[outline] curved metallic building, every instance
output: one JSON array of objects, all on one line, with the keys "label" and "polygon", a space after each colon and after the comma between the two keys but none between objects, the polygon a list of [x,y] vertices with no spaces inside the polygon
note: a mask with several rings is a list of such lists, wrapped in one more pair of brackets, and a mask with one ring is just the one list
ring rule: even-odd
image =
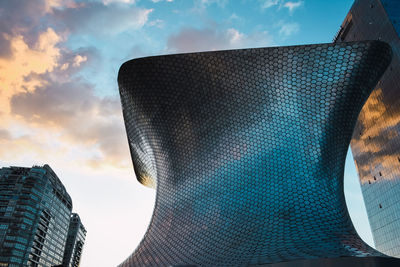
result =
[{"label": "curved metallic building", "polygon": [[151,223],[140,245],[121,266],[171,266],[188,264],[202,266],[241,266],[271,264],[275,266],[317,266],[324,264],[330,266],[384,266],[400,263],[394,259],[387,258],[364,243],[357,234],[348,215],[343,192],[343,174],[346,154],[357,117],[365,101],[391,60],[391,50],[387,44],[377,41],[236,50],[161,56],[136,59],[125,63],[120,70],[118,79],[124,116],[131,153],[137,178],[143,184],[157,188],[156,205]]}]

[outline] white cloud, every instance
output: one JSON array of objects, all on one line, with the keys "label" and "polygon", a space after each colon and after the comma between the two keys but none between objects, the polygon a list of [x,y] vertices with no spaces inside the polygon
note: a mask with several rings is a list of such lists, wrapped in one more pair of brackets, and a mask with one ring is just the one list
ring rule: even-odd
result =
[{"label": "white cloud", "polygon": [[228,0],[201,0],[201,4],[204,5],[209,5],[214,3],[218,5],[219,6],[224,7],[228,2]]},{"label": "white cloud", "polygon": [[290,14],[292,14],[294,11],[296,9],[303,5],[304,2],[303,1],[293,2],[289,1],[284,4],[284,7],[288,8]]},{"label": "white cloud", "polygon": [[91,2],[84,5],[83,7],[74,9],[54,10],[54,15],[51,22],[57,23],[67,28],[69,32],[74,34],[89,33],[93,36],[102,36],[116,35],[125,31],[130,31],[139,29],[145,25],[148,21],[149,16],[154,9],[143,9],[132,5],[110,4],[113,3],[108,1],[109,5],[97,2]]},{"label": "white cloud", "polygon": [[300,26],[297,22],[289,23],[283,21],[279,21],[276,25],[275,23],[275,27],[279,28],[279,30],[278,32],[280,36],[285,38],[290,36],[299,32],[300,28]]},{"label": "white cloud", "polygon": [[214,4],[216,4],[218,7],[223,8],[226,6],[229,1],[230,0],[195,0],[194,2],[194,6],[192,10],[193,12],[198,13],[204,13],[207,8],[208,7]]},{"label": "white cloud", "polygon": [[163,28],[164,26],[164,21],[160,19],[156,19],[156,20],[149,21],[148,25],[150,26],[154,26],[159,28]]},{"label": "white cloud", "polygon": [[241,33],[237,30],[233,28],[231,28],[227,30],[227,34],[229,37],[230,43],[233,44],[237,44],[243,41],[244,35],[245,34]]},{"label": "white cloud", "polygon": [[168,40],[167,48],[169,52],[184,52],[207,51],[229,49],[234,49],[250,47],[258,47],[270,45],[272,44],[272,38],[267,31],[263,31],[253,32],[249,34],[243,33],[234,28],[224,29],[219,29],[214,27],[214,28],[197,29],[193,28],[187,28],[183,29],[178,33],[169,37]]},{"label": "white cloud", "polygon": [[277,5],[281,3],[283,1],[281,0],[263,0],[261,4],[261,8],[264,9],[266,9]]},{"label": "white cloud", "polygon": [[241,20],[241,18],[235,13],[233,13],[229,18],[230,21],[237,20]]},{"label": "white cloud", "polygon": [[135,2],[135,0],[103,0],[103,4],[106,5],[108,5],[114,3],[119,3],[130,4],[134,4]]},{"label": "white cloud", "polygon": [[304,4],[304,1],[300,0],[296,1],[298,2],[290,1],[285,2],[285,0],[260,0],[262,9],[267,9],[276,6],[278,6],[278,9],[281,9],[283,7],[288,9],[290,14],[291,14],[295,11],[294,10],[300,7]]},{"label": "white cloud", "polygon": [[73,62],[73,66],[75,67],[79,67],[81,64],[82,63],[87,61],[87,57],[86,56],[76,55],[74,58]]}]

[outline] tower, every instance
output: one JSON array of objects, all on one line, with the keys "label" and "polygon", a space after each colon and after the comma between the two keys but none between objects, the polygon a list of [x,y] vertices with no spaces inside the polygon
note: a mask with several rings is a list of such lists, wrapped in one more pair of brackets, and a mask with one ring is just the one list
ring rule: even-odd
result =
[{"label": "tower", "polygon": [[80,216],[76,213],[72,213],[70,221],[68,233],[65,250],[64,254],[63,267],[78,267],[80,263],[81,256],[83,247],[85,241],[86,233],[87,232],[81,221]]},{"label": "tower", "polygon": [[42,166],[33,166],[32,168],[16,167],[5,167],[0,169],[0,266],[53,266],[62,264],[64,249],[67,236],[70,216],[72,208],[72,201],[64,186],[52,169],[47,165]]},{"label": "tower", "polygon": [[400,84],[399,80],[400,74],[400,2],[396,0],[356,0],[351,8],[334,40],[335,42],[365,40],[381,40],[390,44],[393,51],[393,59],[390,65],[379,81],[360,113],[351,142],[351,148],[358,173],[361,187],[375,245],[378,250],[390,256],[400,257]]}]

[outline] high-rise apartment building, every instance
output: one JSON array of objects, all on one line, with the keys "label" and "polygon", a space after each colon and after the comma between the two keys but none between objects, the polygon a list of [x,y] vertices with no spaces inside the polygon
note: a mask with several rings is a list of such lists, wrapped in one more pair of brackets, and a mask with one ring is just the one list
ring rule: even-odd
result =
[{"label": "high-rise apartment building", "polygon": [[63,267],[78,267],[80,263],[81,256],[83,247],[85,240],[86,234],[86,230],[82,223],[78,214],[72,213],[69,227],[67,240],[64,254]]},{"label": "high-rise apartment building", "polygon": [[42,167],[36,165],[31,168],[17,167],[6,167],[0,169],[0,266],[57,266],[63,263],[64,250],[66,244],[72,208],[72,200],[60,180],[54,172],[47,164]]},{"label": "high-rise apartment building", "polygon": [[392,63],[382,77],[361,111],[351,142],[351,147],[358,173],[369,220],[376,248],[388,255],[400,257],[400,79],[400,0],[356,0],[344,21],[334,41],[336,42],[366,40],[381,40],[391,44],[393,55]]}]

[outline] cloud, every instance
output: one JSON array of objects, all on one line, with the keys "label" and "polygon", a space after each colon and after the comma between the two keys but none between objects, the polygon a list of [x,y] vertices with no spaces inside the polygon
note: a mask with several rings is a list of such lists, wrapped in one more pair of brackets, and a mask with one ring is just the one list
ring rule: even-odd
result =
[{"label": "cloud", "polygon": [[45,0],[45,13],[52,13],[54,9],[73,8],[78,8],[84,6],[84,3],[78,3],[72,0]]},{"label": "cloud", "polygon": [[150,27],[151,26],[154,26],[159,28],[163,28],[164,26],[164,21],[160,19],[155,19],[157,20],[153,20],[148,23]]},{"label": "cloud", "polygon": [[0,15],[1,19],[0,28],[0,57],[9,57],[13,55],[11,48],[11,40],[17,36],[23,36],[23,41],[30,47],[37,43],[37,39],[42,32],[48,16],[52,16],[53,10],[74,9],[83,5],[70,0],[33,0],[29,1],[21,0],[14,0],[12,1],[0,1]]},{"label": "cloud", "polygon": [[15,138],[3,138],[2,139],[0,135],[0,145],[8,149],[0,149],[0,157],[4,160],[11,160],[16,161],[21,158],[40,159],[44,159],[47,151],[47,154],[49,151],[45,149],[48,148],[48,144],[44,143],[39,140],[33,141],[32,137],[26,136]]},{"label": "cloud", "polygon": [[279,28],[278,32],[281,37],[286,38],[294,34],[298,33],[300,29],[300,25],[299,24],[295,22],[291,23],[286,22],[282,20],[275,24],[274,27]]},{"label": "cloud", "polygon": [[[7,50],[4,54],[0,54],[0,79],[1,83],[0,98],[1,111],[0,120],[3,129],[0,129],[0,155],[10,161],[22,159],[31,159],[50,160],[49,154],[62,158],[69,154],[73,162],[87,163],[91,166],[109,165],[113,167],[124,168],[130,165],[130,159],[120,105],[119,97],[101,97],[96,94],[93,84],[87,82],[85,78],[91,72],[81,73],[84,68],[100,62],[98,51],[93,47],[83,47],[72,49],[67,47],[68,37],[75,34],[88,34],[84,30],[104,28],[102,33],[123,31],[139,28],[143,26],[152,10],[139,8],[125,3],[106,2],[107,6],[102,2],[77,3],[73,1],[50,0],[16,1],[0,2],[0,15],[6,19],[0,26],[0,46]],[[15,14],[19,15],[17,20]]]},{"label": "cloud", "polygon": [[226,5],[228,2],[228,0],[200,0],[200,3],[203,5],[207,6],[212,4],[216,4],[221,7],[227,6]]},{"label": "cloud", "polygon": [[130,58],[138,58],[152,55],[151,53],[143,49],[143,47],[141,46],[135,45],[131,50],[129,54]]},{"label": "cloud", "polygon": [[242,33],[233,28],[225,29],[218,29],[215,27],[213,28],[198,29],[194,28],[185,28],[176,34],[171,36],[168,38],[167,47],[168,51],[173,52],[183,52],[206,51],[225,49],[266,46],[272,44],[272,39],[267,31],[256,32],[249,34]]},{"label": "cloud", "polygon": [[[4,112],[8,112],[8,102],[10,97],[17,92],[26,91],[34,91],[36,87],[43,85],[46,81],[31,74],[41,74],[52,71],[56,67],[58,66],[58,60],[61,54],[60,49],[57,45],[61,42],[62,38],[53,29],[49,28],[47,30],[39,34],[36,43],[30,47],[25,41],[23,35],[7,36],[7,40],[9,40],[12,57],[6,58],[0,58],[0,80],[2,84],[2,91],[0,95],[0,103],[2,106]],[[30,75],[30,80],[26,77]]]},{"label": "cloud", "polygon": [[0,14],[2,18],[2,22],[0,26],[0,55],[4,57],[10,54],[10,43],[6,36],[14,36],[19,35],[24,36],[24,41],[30,46],[35,43],[39,32],[43,31],[43,25],[50,25],[58,33],[66,31],[70,33],[79,33],[95,35],[103,34],[117,34],[129,30],[133,30],[141,28],[147,21],[152,9],[139,8],[133,5],[135,1],[129,0],[105,0],[102,2],[77,2],[70,0],[34,0],[30,1],[20,0],[15,0],[11,1],[0,1]]},{"label": "cloud", "polygon": [[231,13],[233,14],[229,17],[228,21],[235,21],[236,20],[241,21],[244,19],[240,17],[235,13]]},{"label": "cloud", "polygon": [[0,14],[2,17],[2,22],[0,25],[0,51],[5,52],[0,55],[0,79],[1,83],[0,102],[4,114],[9,113],[9,99],[15,94],[26,91],[33,91],[38,87],[45,85],[47,81],[40,74],[56,72],[59,69],[70,72],[73,70],[69,67],[74,64],[75,69],[86,59],[78,57],[81,55],[74,55],[78,61],[72,62],[64,62],[64,56],[72,53],[62,45],[67,39],[66,33],[59,30],[56,24],[46,28],[49,23],[48,18],[54,16],[55,12],[78,9],[83,6],[71,0],[44,0],[26,1],[17,0],[13,1],[0,1]]},{"label": "cloud", "polygon": [[278,5],[283,1],[281,0],[262,0],[261,3],[261,8],[263,9],[267,9],[274,6]]},{"label": "cloud", "polygon": [[104,36],[115,35],[127,31],[136,30],[144,26],[148,20],[149,15],[154,9],[145,9],[130,5],[122,5],[114,2],[107,2],[107,5],[99,2],[90,2],[79,8],[73,9],[67,9],[55,10],[50,18],[51,22],[61,28],[64,28],[75,34],[85,34],[89,33],[93,36],[103,35]]},{"label": "cloud", "polygon": [[74,50],[70,50],[64,47],[61,51],[61,54],[58,60],[58,65],[53,71],[48,73],[54,81],[56,79],[55,76],[57,76],[57,79],[61,79],[63,80],[67,79],[72,75],[78,73],[86,67],[91,66],[89,67],[98,66],[98,61],[101,60],[101,57],[98,50],[94,47],[82,47]]},{"label": "cloud", "polygon": [[73,62],[73,66],[75,67],[79,67],[81,64],[82,63],[87,61],[87,57],[86,56],[82,56],[78,54],[78,55],[75,56]]},{"label": "cloud", "polygon": [[300,0],[296,2],[290,1],[285,2],[284,0],[260,0],[262,9],[267,9],[276,6],[280,9],[283,7],[288,9],[290,14],[293,14],[294,10],[300,7],[304,4],[304,3],[305,2]]},{"label": "cloud", "polygon": [[105,5],[107,5],[115,3],[131,4],[135,4],[136,1],[134,0],[104,0],[101,2]]},{"label": "cloud", "polygon": [[92,85],[79,80],[62,83],[52,81],[32,92],[24,92],[14,95],[11,100],[11,110],[13,114],[34,127],[38,127],[44,130],[57,133],[57,137],[73,146],[80,145],[97,149],[98,153],[91,158],[103,163],[107,162],[120,166],[127,165],[127,150],[124,126],[122,119],[122,114],[118,97],[105,97],[103,98],[96,96]]},{"label": "cloud", "polygon": [[[224,7],[228,4],[229,0],[195,0],[194,2],[194,6],[192,10],[193,13],[205,14],[208,7],[212,5],[216,5],[220,8],[226,8]],[[172,12],[178,12],[180,11],[176,10]]]},{"label": "cloud", "polygon": [[[13,1],[0,1],[0,14],[1,18],[0,29],[0,57],[9,57],[12,55],[11,46],[11,41],[12,37],[19,35],[20,36],[27,32],[33,32],[32,36],[36,36],[38,29],[35,28],[39,21],[39,18],[45,14],[47,10],[46,3],[45,1],[32,1],[17,0]],[[27,42],[31,38],[28,38],[23,41]]]},{"label": "cloud", "polygon": [[302,6],[305,3],[302,1],[294,2],[288,1],[290,2],[286,2],[283,6],[286,8],[288,8],[290,14],[293,14],[294,10]]},{"label": "cloud", "polygon": [[10,132],[4,129],[0,129],[0,140],[4,139],[6,140],[10,140],[11,138],[11,134],[9,133]]}]

